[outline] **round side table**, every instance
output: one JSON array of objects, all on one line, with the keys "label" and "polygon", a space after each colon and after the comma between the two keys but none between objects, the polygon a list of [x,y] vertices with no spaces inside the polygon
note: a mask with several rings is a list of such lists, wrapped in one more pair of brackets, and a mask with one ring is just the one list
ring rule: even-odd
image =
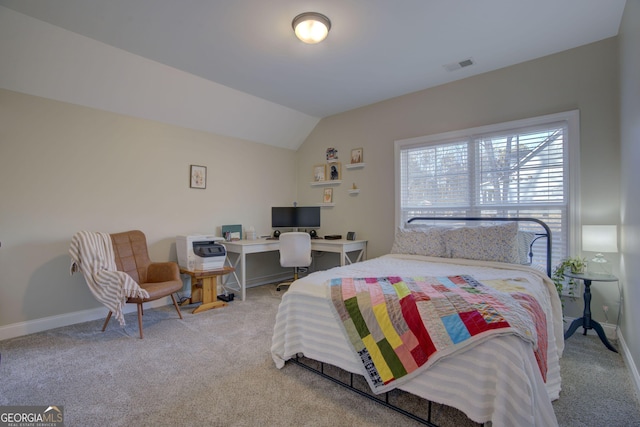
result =
[{"label": "round side table", "polygon": [[591,294],[590,287],[592,281],[605,282],[611,282],[618,281],[617,277],[611,274],[583,273],[572,273],[568,271],[563,274],[567,277],[582,280],[585,286],[584,295],[584,305],[583,316],[574,320],[563,336],[566,341],[578,328],[582,326],[584,330],[583,336],[587,334],[587,330],[591,329],[595,330],[603,344],[611,351],[618,352],[608,340],[600,323],[592,319],[591,314]]}]

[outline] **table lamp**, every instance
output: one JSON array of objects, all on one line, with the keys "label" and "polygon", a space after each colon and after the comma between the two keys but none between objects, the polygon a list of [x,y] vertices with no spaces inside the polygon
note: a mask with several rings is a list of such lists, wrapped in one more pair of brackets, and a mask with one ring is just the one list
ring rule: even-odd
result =
[{"label": "table lamp", "polygon": [[603,253],[618,253],[617,238],[617,226],[613,225],[582,225],[582,250],[585,252],[596,252],[595,257],[590,261],[594,264],[590,264],[589,271],[595,273],[600,273],[611,274],[612,272],[608,260],[604,257]]}]

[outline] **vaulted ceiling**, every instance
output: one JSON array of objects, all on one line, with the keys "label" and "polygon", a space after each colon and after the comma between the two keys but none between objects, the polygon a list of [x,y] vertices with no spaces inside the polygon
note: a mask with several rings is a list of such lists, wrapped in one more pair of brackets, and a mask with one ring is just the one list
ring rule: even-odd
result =
[{"label": "vaulted ceiling", "polygon": [[[16,12],[184,73],[173,77],[177,80],[185,75],[194,77],[196,93],[200,84],[228,88],[226,103],[237,94],[245,102],[261,104],[256,113],[271,109],[286,116],[282,124],[295,120],[304,125],[295,134],[277,134],[263,141],[239,132],[235,136],[295,149],[321,118],[380,101],[562,51],[617,35],[626,0],[547,0],[525,1],[499,0],[208,0],[0,0],[0,14]],[[330,18],[332,27],[328,38],[319,45],[307,45],[296,39],[291,28],[292,17],[304,11],[321,12]],[[474,65],[462,68],[456,65],[469,59]],[[249,135],[261,135],[260,128]],[[224,128],[220,134],[234,133]],[[199,128],[196,119],[190,127]]]}]

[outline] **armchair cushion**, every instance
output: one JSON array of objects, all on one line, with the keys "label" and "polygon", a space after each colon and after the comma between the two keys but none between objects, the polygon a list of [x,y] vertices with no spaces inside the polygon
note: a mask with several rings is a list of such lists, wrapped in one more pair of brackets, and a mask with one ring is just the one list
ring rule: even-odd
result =
[{"label": "armchair cushion", "polygon": [[154,283],[168,281],[181,281],[179,269],[178,265],[174,262],[158,262],[149,264],[147,271],[147,279],[145,283]]},{"label": "armchair cushion", "polygon": [[148,292],[149,296],[148,298],[133,298],[131,297],[127,299],[127,303],[138,303],[152,301],[160,298],[165,297],[181,290],[184,284],[180,281],[165,281],[163,282],[154,282],[156,283],[149,282],[139,285]]}]

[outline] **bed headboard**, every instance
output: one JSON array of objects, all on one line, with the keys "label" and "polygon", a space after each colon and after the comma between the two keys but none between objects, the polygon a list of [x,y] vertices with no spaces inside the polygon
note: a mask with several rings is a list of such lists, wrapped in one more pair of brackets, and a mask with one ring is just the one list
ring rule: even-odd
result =
[{"label": "bed headboard", "polygon": [[535,236],[529,245],[529,258],[532,263],[533,259],[533,246],[536,241],[542,238],[546,239],[546,273],[551,278],[551,267],[552,243],[551,230],[545,222],[535,218],[527,218],[519,217],[515,218],[497,217],[415,217],[409,219],[407,223],[423,222],[428,221],[434,223],[450,221],[452,222],[465,223],[470,221],[475,222],[483,222],[487,223],[494,222],[513,222],[535,224],[539,225],[536,229]]}]

